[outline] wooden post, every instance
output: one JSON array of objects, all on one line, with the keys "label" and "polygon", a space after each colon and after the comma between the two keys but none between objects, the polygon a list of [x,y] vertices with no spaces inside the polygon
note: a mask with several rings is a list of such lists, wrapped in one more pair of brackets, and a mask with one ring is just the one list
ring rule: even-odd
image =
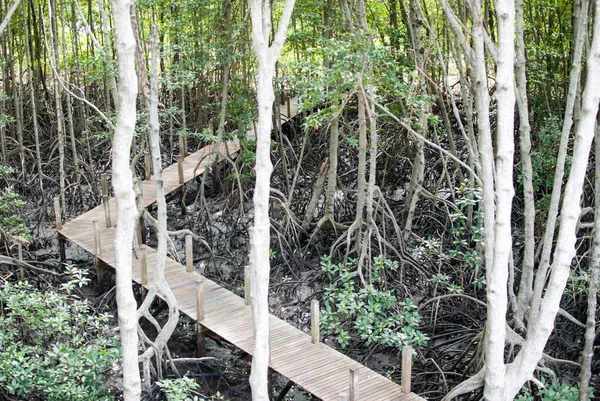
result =
[{"label": "wooden post", "polygon": [[61,234],[57,233],[57,237],[59,245],[59,256],[62,263],[66,263],[66,241],[65,237]]},{"label": "wooden post", "polygon": [[145,286],[148,285],[147,259],[147,255],[146,250],[147,249],[143,248],[141,250],[141,258],[140,262],[141,268],[141,291],[142,299],[145,299],[147,292]]},{"label": "wooden post", "polygon": [[288,122],[291,118],[291,104],[289,96],[286,101],[287,109],[287,117],[286,115]]},{"label": "wooden post", "polygon": [[244,295],[245,305],[249,305],[251,304],[250,293],[251,288],[250,271],[250,267],[251,266],[248,265],[244,266]]},{"label": "wooden post", "polygon": [[[18,239],[17,241],[18,251],[18,260],[22,262],[23,261],[22,242],[22,241]],[[24,281],[25,275],[24,268],[22,267],[20,267],[20,280],[23,281]]]},{"label": "wooden post", "polygon": [[147,151],[145,151],[144,154],[144,166],[145,180],[150,180],[151,176],[151,162],[150,153]]},{"label": "wooden post", "polygon": [[319,300],[311,300],[311,339],[313,344],[318,344],[320,341],[320,333],[319,310]]},{"label": "wooden post", "polygon": [[273,377],[272,377],[274,372],[273,369],[269,368],[268,367],[267,382],[267,386],[268,396],[269,400],[273,400],[274,390],[273,381]]},{"label": "wooden post", "polygon": [[204,357],[206,354],[206,329],[202,326],[201,322],[204,321],[204,284],[201,280],[196,283],[196,307],[197,317],[196,321],[197,343],[197,357]]},{"label": "wooden post", "polygon": [[95,220],[93,221],[94,235],[94,246],[95,256],[100,256],[101,254],[101,240],[100,233],[98,227],[97,221]]},{"label": "wooden post", "polygon": [[401,383],[401,391],[406,394],[411,393],[411,383],[412,361],[412,348],[409,346],[404,346],[402,352],[402,360]]},{"label": "wooden post", "polygon": [[348,401],[348,393],[344,392],[341,392],[338,397],[338,401]]},{"label": "wooden post", "polygon": [[190,272],[189,273],[193,272],[193,247],[192,236],[190,235],[186,235],[185,240],[186,265],[186,272]]},{"label": "wooden post", "polygon": [[102,202],[104,206],[105,217],[106,227],[109,228],[112,226],[111,219],[109,200],[108,193],[107,181],[107,177],[106,174],[102,174],[101,179]]},{"label": "wooden post", "polygon": [[96,267],[97,276],[98,294],[101,294],[102,292],[104,281],[104,275],[102,263],[99,257],[102,253],[101,241],[100,232],[98,227],[98,223],[95,219],[93,222],[94,236],[94,249],[95,253],[94,258],[94,263]]},{"label": "wooden post", "polygon": [[358,371],[353,369],[349,369],[349,401],[359,401],[359,384],[358,379],[359,381]]}]

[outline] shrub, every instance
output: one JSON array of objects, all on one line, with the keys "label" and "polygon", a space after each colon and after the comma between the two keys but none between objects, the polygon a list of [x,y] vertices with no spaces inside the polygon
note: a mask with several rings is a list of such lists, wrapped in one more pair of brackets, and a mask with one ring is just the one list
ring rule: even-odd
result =
[{"label": "shrub", "polygon": [[[534,395],[530,389],[526,387],[522,390],[521,394],[514,401],[578,401],[579,397],[579,383],[573,387],[565,384],[561,385],[554,382],[546,385],[544,382],[544,387],[538,388]],[[588,399],[593,398],[593,390],[590,386]]]},{"label": "shrub", "polygon": [[107,400],[112,399],[102,389],[103,373],[119,363],[120,355],[117,337],[106,335],[110,329],[108,314],[96,314],[88,301],[79,299],[71,293],[73,288],[86,282],[85,278],[77,268],[70,267],[69,271],[79,277],[62,286],[61,291],[40,291],[27,282],[7,283],[0,290],[0,304],[5,307],[0,314],[0,384],[9,394],[29,400],[42,399],[50,401]]},{"label": "shrub", "polygon": [[421,332],[417,328],[422,318],[416,305],[409,299],[401,301],[396,298],[395,291],[377,288],[377,285],[382,286],[382,278],[386,270],[394,270],[398,268],[397,264],[385,256],[375,257],[371,273],[371,284],[363,288],[357,279],[356,261],[351,259],[346,265],[332,263],[328,257],[322,257],[321,267],[331,282],[325,289],[320,317],[323,329],[329,334],[335,334],[342,349],[348,346],[352,338],[351,333],[356,334],[360,339],[365,340],[367,345],[373,343],[385,346],[393,346],[400,349],[405,345],[421,346],[429,339]]},{"label": "shrub", "polygon": [[192,396],[189,395],[190,391],[198,388],[199,386],[197,382],[193,379],[188,377],[183,377],[175,379],[164,379],[156,383],[160,386],[161,390],[166,397],[167,401],[198,401],[202,400],[219,401],[226,401],[225,397],[218,392],[209,398],[200,398],[196,395]]}]

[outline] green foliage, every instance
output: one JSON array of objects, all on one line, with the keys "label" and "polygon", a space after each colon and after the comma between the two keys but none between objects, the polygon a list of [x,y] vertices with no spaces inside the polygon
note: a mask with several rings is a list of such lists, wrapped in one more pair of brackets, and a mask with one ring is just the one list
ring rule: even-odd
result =
[{"label": "green foliage", "polygon": [[0,114],[0,128],[3,128],[15,122],[15,120],[12,116],[4,114]]},{"label": "green foliage", "polygon": [[[359,83],[365,88],[371,85],[377,87],[377,98],[391,98],[397,100],[388,105],[393,113],[404,116],[411,114],[407,112],[410,108],[422,110],[422,104],[429,104],[432,99],[412,89],[413,80],[417,77],[403,64],[398,62],[398,58],[389,47],[365,44],[370,42],[364,34],[355,32],[330,39],[317,38],[312,46],[305,48],[299,58],[291,62],[282,62],[281,68],[287,81],[281,83],[291,86],[300,99],[300,110],[311,110],[311,114],[304,122],[304,129],[312,128],[316,130],[327,125],[333,116],[340,113],[349,96],[361,90]],[[402,110],[397,109],[402,103]]]},{"label": "green foliage", "polygon": [[[453,264],[460,263],[465,265],[474,272],[480,272],[483,263],[476,246],[484,243],[484,231],[481,221],[482,211],[477,207],[482,198],[482,190],[467,181],[456,188],[457,198],[455,202],[456,208],[450,215],[452,225],[451,230],[452,247],[447,254],[443,252],[442,245],[438,239],[432,238],[425,238],[413,252],[414,257],[418,259],[424,255],[428,255]],[[450,278],[445,274],[438,274],[429,279],[436,292],[440,290],[446,293],[462,293],[464,289],[450,282]],[[472,284],[478,289],[483,289],[485,285],[485,277],[478,275],[474,275]],[[472,211],[471,219],[467,216]]]},{"label": "green foliage", "polygon": [[[542,217],[546,215],[549,207],[552,190],[554,186],[554,180],[558,151],[561,135],[561,124],[559,120],[556,116],[551,116],[544,119],[544,121],[536,136],[538,144],[531,153],[533,172],[533,187],[538,199],[536,202],[536,212],[542,213]],[[568,177],[568,173],[571,163],[571,156],[567,156],[565,168],[565,177]]]},{"label": "green foliage", "polygon": [[590,276],[588,271],[581,270],[571,270],[565,291],[564,290],[564,295],[571,298],[575,298],[579,296],[587,297],[589,291],[590,281]]},{"label": "green foliage", "polygon": [[[191,397],[189,394],[191,390],[195,390],[199,387],[198,383],[192,378],[186,376],[178,379],[164,379],[156,384],[160,386],[168,401],[198,401],[202,399],[195,395]],[[214,401],[226,401],[226,398],[218,392],[213,396],[212,396],[207,400]]]},{"label": "green foliage", "polygon": [[356,265],[356,260],[349,260],[347,264],[334,264],[329,257],[323,256],[321,263],[321,268],[331,283],[325,288],[320,316],[323,328],[327,333],[336,335],[337,340],[342,348],[346,348],[356,336],[365,341],[367,345],[374,344],[396,347],[400,349],[405,345],[421,346],[429,339],[417,329],[421,321],[421,316],[416,305],[409,299],[402,301],[398,300],[394,290],[387,290],[376,288],[375,284],[383,283],[384,271],[389,270],[395,271],[399,268],[397,263],[382,255],[374,259],[371,274],[371,283],[363,288],[357,278]]},{"label": "green foliage", "polygon": [[[0,229],[9,235],[21,236],[27,239],[30,239],[30,229],[24,224],[22,216],[18,211],[25,206],[25,203],[17,192],[15,192],[12,186],[8,186],[4,190],[0,191]],[[8,166],[0,166],[0,176],[5,176],[13,173],[13,169]]]},{"label": "green foliage", "polygon": [[[529,388],[524,387],[520,395],[514,401],[578,401],[579,397],[579,383],[575,386],[570,386],[565,384],[561,385],[555,382],[548,384],[543,383],[545,387],[538,388],[534,395]],[[593,397],[593,388],[590,387],[588,400]]]},{"label": "green foliage", "polygon": [[7,283],[0,291],[0,304],[5,305],[0,320],[0,385],[9,394],[26,399],[44,399],[50,401],[72,401],[109,400],[113,398],[102,390],[103,373],[119,362],[120,354],[118,337],[106,335],[110,330],[108,314],[96,314],[88,301],[80,299],[72,294],[73,289],[89,281],[82,270],[70,266],[68,270],[73,279],[62,286],[61,291],[40,291],[27,282]]}]

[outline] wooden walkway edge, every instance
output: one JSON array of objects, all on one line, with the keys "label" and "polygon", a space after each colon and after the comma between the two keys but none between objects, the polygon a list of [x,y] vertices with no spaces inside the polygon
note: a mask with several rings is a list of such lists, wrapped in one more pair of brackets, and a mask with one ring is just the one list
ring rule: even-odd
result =
[{"label": "wooden walkway edge", "polygon": [[[349,401],[425,401],[413,393],[402,393],[402,387],[322,343],[313,344],[310,335],[271,315],[270,320],[270,342],[271,350],[270,367],[318,398],[327,401],[338,401],[341,393],[349,391],[350,369],[358,375],[358,388],[354,400],[350,394]],[[186,272],[186,267],[167,257],[165,272],[167,281],[176,297],[179,310],[193,319],[197,320],[196,293],[197,282],[202,282],[204,290],[204,318],[201,325],[249,354],[253,354],[252,312],[242,298],[195,272]],[[113,244],[116,228],[106,227],[104,206],[102,204],[56,229],[58,234],[83,248],[114,269],[115,263]],[[202,174],[209,163],[212,146],[207,146],[187,156],[183,162],[184,184]],[[168,194],[181,188],[177,163],[163,170],[164,192]],[[156,201],[155,183],[150,179],[141,183],[145,206],[149,206]],[[156,252],[150,247],[142,245],[147,254],[148,279],[151,284]],[[141,261],[133,257],[133,280],[141,285]],[[283,122],[296,115],[295,103],[281,108],[283,113],[281,117]],[[96,253],[94,237],[94,221],[99,228],[100,252]],[[227,150],[229,154],[239,151],[239,142],[227,143]],[[109,203],[111,216],[116,216],[116,201],[110,198]]]}]

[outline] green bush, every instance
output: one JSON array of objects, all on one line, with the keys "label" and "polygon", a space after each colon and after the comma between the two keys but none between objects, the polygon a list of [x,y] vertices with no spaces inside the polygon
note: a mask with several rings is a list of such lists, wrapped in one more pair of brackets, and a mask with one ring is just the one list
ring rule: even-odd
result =
[{"label": "green bush", "polygon": [[209,398],[200,398],[196,395],[192,396],[189,395],[190,391],[198,388],[199,386],[195,380],[189,377],[182,377],[177,379],[164,379],[156,383],[160,386],[161,390],[166,397],[167,401],[198,401],[202,399],[213,401],[224,401],[227,399],[218,392]]},{"label": "green bush", "polygon": [[[538,388],[534,395],[529,388],[525,387],[515,401],[578,401],[579,397],[579,383],[575,386],[570,386],[565,384],[561,385],[555,382],[547,384],[543,383],[545,387]],[[593,398],[593,388],[589,387],[589,399]]]},{"label": "green bush", "polygon": [[357,279],[356,260],[350,259],[347,265],[331,263],[331,259],[325,256],[321,262],[321,267],[331,282],[325,289],[323,299],[323,307],[320,312],[320,319],[325,332],[336,335],[340,345],[343,349],[349,344],[352,338],[351,333],[366,341],[367,345],[373,343],[385,346],[393,346],[400,349],[405,345],[419,346],[425,344],[428,338],[421,332],[417,328],[422,318],[416,305],[409,299],[398,301],[394,290],[377,289],[376,285],[383,286],[383,278],[386,270],[397,270],[398,264],[383,256],[376,257],[372,265],[371,276],[371,284],[363,287]]},{"label": "green bush", "polygon": [[88,281],[79,270],[70,266],[69,271],[79,278],[63,285],[60,291],[40,291],[27,282],[7,283],[0,290],[0,305],[4,306],[0,314],[0,387],[10,394],[28,400],[71,401],[112,400],[103,390],[103,373],[119,363],[120,353],[118,337],[109,335],[108,314],[95,314],[89,302],[79,299],[71,293],[73,288]]}]

